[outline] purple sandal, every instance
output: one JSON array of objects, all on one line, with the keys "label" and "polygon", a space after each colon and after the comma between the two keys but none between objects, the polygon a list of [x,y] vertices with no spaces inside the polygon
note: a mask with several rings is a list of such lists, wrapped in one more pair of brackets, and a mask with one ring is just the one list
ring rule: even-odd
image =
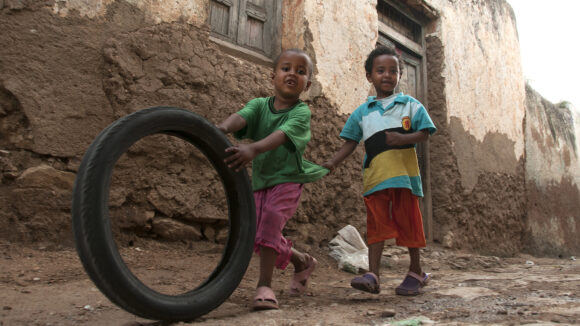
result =
[{"label": "purple sandal", "polygon": [[373,272],[368,272],[362,276],[356,277],[351,281],[351,287],[362,291],[371,293],[376,294],[380,293],[380,285],[377,277]]},{"label": "purple sandal", "polygon": [[427,284],[430,278],[429,274],[423,272],[421,276],[413,272],[408,272],[408,273],[403,281],[396,289],[396,294],[404,296],[415,296],[420,294],[420,289]]}]

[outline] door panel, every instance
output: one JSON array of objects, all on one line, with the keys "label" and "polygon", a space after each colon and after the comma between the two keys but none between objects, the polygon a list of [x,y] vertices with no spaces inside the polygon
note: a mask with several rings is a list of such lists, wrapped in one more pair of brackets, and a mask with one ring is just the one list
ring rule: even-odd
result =
[{"label": "door panel", "polygon": [[257,50],[265,52],[266,55],[270,55],[272,50],[272,46],[271,42],[273,27],[271,20],[267,18],[274,15],[275,3],[270,0],[266,1],[262,0],[242,0],[240,18],[241,22],[239,31],[238,32],[238,39],[240,44],[251,48]]},{"label": "door panel", "polygon": [[236,27],[238,19],[237,17],[238,8],[237,1],[225,0],[212,0],[210,3],[210,15],[209,20],[212,31],[221,35],[227,38],[232,38],[236,33]]}]

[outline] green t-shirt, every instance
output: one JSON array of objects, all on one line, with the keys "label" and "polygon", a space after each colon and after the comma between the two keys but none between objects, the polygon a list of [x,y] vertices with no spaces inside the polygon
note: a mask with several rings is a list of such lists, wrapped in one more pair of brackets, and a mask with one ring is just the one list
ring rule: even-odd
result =
[{"label": "green t-shirt", "polygon": [[254,141],[258,141],[268,136],[275,131],[280,130],[285,133],[289,141],[274,149],[257,155],[252,162],[252,182],[254,191],[270,187],[278,184],[291,182],[296,183],[303,183],[314,182],[330,172],[325,168],[303,159],[304,150],[311,137],[310,126],[311,113],[307,105],[302,100],[292,107],[281,111],[275,111],[273,107],[273,97],[266,98],[256,98],[247,103],[245,107],[236,113],[245,118],[247,125],[233,135],[238,139],[250,139]]}]

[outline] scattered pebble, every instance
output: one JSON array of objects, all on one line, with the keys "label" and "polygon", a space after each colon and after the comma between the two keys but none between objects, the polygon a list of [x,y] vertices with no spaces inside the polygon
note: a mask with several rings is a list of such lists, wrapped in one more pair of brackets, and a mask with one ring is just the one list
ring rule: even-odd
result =
[{"label": "scattered pebble", "polygon": [[393,310],[383,310],[385,311],[381,312],[381,317],[384,318],[394,317],[396,314],[397,313]]}]

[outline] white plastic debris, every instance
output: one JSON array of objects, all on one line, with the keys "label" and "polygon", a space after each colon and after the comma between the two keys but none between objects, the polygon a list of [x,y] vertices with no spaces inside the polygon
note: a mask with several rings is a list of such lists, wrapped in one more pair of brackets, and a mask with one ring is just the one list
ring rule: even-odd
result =
[{"label": "white plastic debris", "polygon": [[368,249],[364,241],[355,227],[351,225],[348,225],[338,231],[338,235],[329,242],[329,244],[331,251],[329,255],[337,260],[340,269],[356,274],[368,271]]}]

